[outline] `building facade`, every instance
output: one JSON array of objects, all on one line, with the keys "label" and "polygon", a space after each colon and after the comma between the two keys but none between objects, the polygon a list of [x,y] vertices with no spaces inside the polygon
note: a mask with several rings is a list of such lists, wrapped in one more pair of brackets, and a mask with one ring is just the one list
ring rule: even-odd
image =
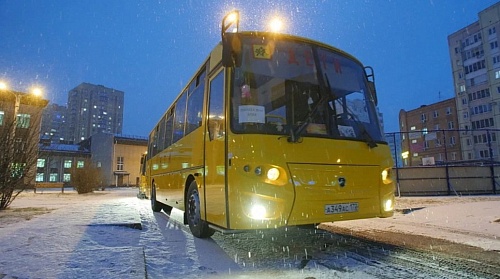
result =
[{"label": "building facade", "polygon": [[47,139],[48,140],[42,140],[39,148],[37,164],[36,182],[62,182],[69,185],[71,181],[71,170],[73,166],[79,167],[83,167],[85,160],[91,157],[90,150],[76,144],[66,144],[54,143]]},{"label": "building facade", "polygon": [[85,140],[75,144],[60,144],[52,143],[48,140],[41,140],[37,164],[37,171],[36,182],[62,182],[71,186],[71,176],[70,171],[72,167],[83,167],[85,159],[90,158],[102,172],[105,186],[138,186],[140,175],[140,164],[141,156],[147,151],[147,138],[135,137],[127,137],[104,133],[98,133]]},{"label": "building facade", "polygon": [[67,132],[65,131],[66,127],[66,117],[67,107],[56,104],[49,104],[43,111],[42,118],[42,122],[40,134],[41,138],[50,140],[51,142],[58,143],[62,143],[66,142],[65,135]]},{"label": "building facade", "polygon": [[35,164],[41,125],[42,111],[47,105],[49,101],[31,94],[4,89],[0,91],[0,159],[1,175],[10,175],[15,176],[17,172],[23,176],[23,183],[32,185],[33,181]]},{"label": "building facade", "polygon": [[496,140],[500,133],[495,129],[500,129],[500,50],[499,45],[500,19],[500,2],[478,13],[479,20],[448,36],[449,51],[453,76],[459,127],[462,131],[460,139],[462,156],[464,160],[500,160],[500,140]]},{"label": "building facade", "polygon": [[400,133],[385,133],[385,137],[391,151],[391,153],[394,163],[394,167],[398,168],[403,167],[403,160],[402,155],[401,142],[402,138]]},{"label": "building facade", "polygon": [[138,185],[140,176],[140,163],[141,157],[147,150],[147,137],[128,137],[104,133],[99,133],[82,142],[82,145],[87,147],[91,150],[92,160],[97,166],[101,168],[103,172],[105,185],[122,186]]},{"label": "building facade", "polygon": [[71,141],[75,143],[86,139],[95,134],[102,132],[102,133],[121,134],[123,125],[124,93],[125,92],[105,87],[101,85],[95,85],[87,83],[83,83],[68,92],[68,104],[66,120],[68,124],[65,140]]},{"label": "building facade", "polygon": [[419,108],[409,111],[401,110],[399,114],[399,120],[401,139],[401,149],[403,162],[403,166],[411,166],[430,165],[460,161],[462,160],[462,154],[459,142],[460,134],[457,128],[458,121],[455,98],[451,98],[446,100],[429,105],[424,105]]}]

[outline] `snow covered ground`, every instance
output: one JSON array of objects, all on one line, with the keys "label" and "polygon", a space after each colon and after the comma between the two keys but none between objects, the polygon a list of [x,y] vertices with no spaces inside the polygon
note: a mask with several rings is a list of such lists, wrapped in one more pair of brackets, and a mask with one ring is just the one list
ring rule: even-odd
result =
[{"label": "snow covered ground", "polygon": [[410,235],[419,235],[448,240],[454,242],[479,247],[485,250],[500,251],[500,196],[468,196],[458,197],[454,196],[436,197],[403,197],[397,199],[396,212],[393,218],[356,220],[347,222],[339,222],[328,225],[361,231],[372,230],[400,232]]},{"label": "snow covered ground", "polygon": [[[38,193],[24,193],[14,201],[9,210],[0,213],[0,279],[15,278],[174,278],[255,278],[256,274],[247,271],[236,263],[234,256],[226,254],[213,239],[195,239],[185,227],[170,219],[180,220],[181,216],[174,213],[171,219],[160,213],[153,214],[149,208],[149,201],[136,198],[137,189],[123,188],[82,195],[67,190],[62,194],[55,190],[44,190]],[[425,235],[477,246],[485,249],[500,251],[500,196],[475,197],[398,198],[398,211],[393,218],[340,222],[333,225],[355,230],[378,229]],[[301,270],[259,272],[258,277],[288,278],[331,278],[331,271],[306,267]],[[335,278],[366,278],[366,274],[351,273],[337,274]]]}]

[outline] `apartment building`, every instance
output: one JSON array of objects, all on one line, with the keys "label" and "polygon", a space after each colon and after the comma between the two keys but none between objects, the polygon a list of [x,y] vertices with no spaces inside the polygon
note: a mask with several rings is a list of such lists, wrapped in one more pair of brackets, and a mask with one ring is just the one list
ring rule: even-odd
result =
[{"label": "apartment building", "polygon": [[500,50],[499,45],[500,19],[500,2],[478,13],[479,20],[463,28],[448,36],[449,53],[451,62],[458,119],[458,127],[463,131],[460,136],[460,142],[463,160],[489,160],[500,161],[500,141],[498,140],[500,125]]},{"label": "apartment building", "polygon": [[400,110],[399,116],[399,120],[401,139],[401,153],[403,161],[403,166],[411,166],[432,165],[457,161],[462,160],[461,149],[459,142],[460,135],[457,127],[458,121],[455,98],[452,98],[428,105],[424,105],[416,109],[408,111]]},{"label": "apartment building", "polygon": [[105,87],[101,85],[95,85],[88,83],[82,83],[68,92],[68,103],[66,120],[68,125],[65,140],[76,143],[86,139],[95,134],[102,133],[121,134],[123,126],[124,92],[119,90]]},{"label": "apartment building", "polygon": [[42,116],[42,121],[40,133],[40,138],[56,143],[64,143],[65,141],[66,127],[67,129],[66,117],[67,107],[52,103],[47,106],[43,111]]}]

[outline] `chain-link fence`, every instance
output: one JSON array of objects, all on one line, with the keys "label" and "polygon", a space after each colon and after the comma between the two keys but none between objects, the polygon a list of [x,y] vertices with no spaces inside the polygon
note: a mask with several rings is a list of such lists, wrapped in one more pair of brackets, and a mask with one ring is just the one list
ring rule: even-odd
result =
[{"label": "chain-link fence", "polygon": [[446,195],[497,194],[500,189],[500,140],[496,140],[500,134],[498,129],[481,129],[479,130],[414,130],[407,132],[386,133],[386,138],[389,143],[394,161],[394,174],[397,184],[397,195]]}]

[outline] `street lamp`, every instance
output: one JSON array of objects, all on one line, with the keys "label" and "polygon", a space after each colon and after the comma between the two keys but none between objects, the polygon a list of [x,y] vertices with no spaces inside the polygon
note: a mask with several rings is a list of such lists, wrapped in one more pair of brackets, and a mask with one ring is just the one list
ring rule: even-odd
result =
[{"label": "street lamp", "polygon": [[[10,132],[10,137],[12,141],[12,143],[14,143],[14,139],[15,137],[18,119],[18,116],[21,100],[23,96],[27,96],[28,94],[11,90],[9,90],[8,85],[4,82],[0,81],[0,91],[5,92],[12,94],[15,98],[15,102],[13,116],[13,126]],[[42,92],[41,88],[37,87],[34,87],[31,91],[33,95],[37,96],[41,96]]]}]

